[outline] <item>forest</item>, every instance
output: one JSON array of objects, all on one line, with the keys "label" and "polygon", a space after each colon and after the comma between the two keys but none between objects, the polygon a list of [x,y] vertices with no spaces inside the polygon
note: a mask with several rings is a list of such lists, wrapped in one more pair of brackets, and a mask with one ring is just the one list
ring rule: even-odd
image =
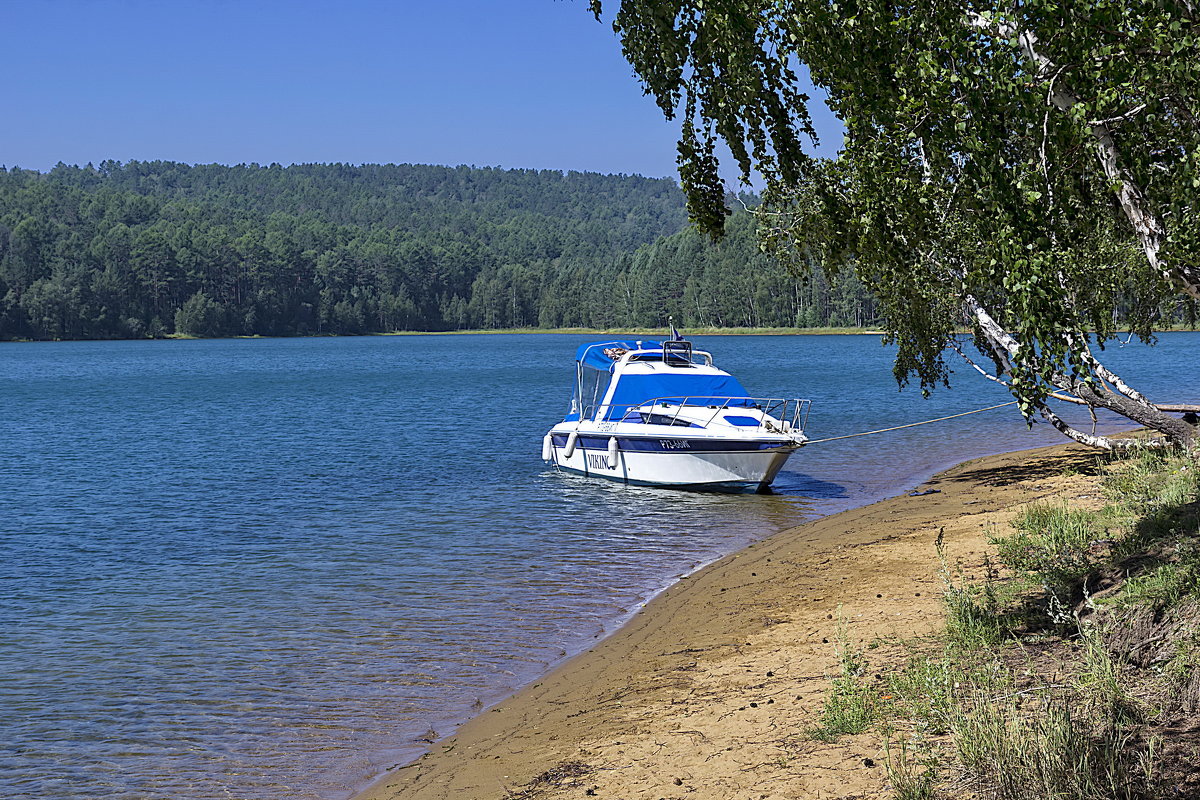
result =
[{"label": "forest", "polygon": [[0,340],[96,339],[195,336],[360,334],[373,332],[566,327],[616,328],[664,326],[670,316],[679,327],[779,327],[873,326],[879,323],[876,303],[849,270],[799,279],[760,251],[752,214],[735,213],[718,244],[688,228],[683,195],[674,180],[578,172],[409,165],[192,165],[170,162],[106,161],[96,166],[59,165],[46,172],[0,167]]}]

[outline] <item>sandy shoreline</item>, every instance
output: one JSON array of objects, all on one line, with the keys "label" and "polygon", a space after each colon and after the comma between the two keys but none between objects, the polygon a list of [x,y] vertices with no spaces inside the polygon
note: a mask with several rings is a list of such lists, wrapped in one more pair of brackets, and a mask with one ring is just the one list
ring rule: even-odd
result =
[{"label": "sandy shoreline", "polygon": [[890,798],[881,740],[870,733],[825,745],[802,735],[816,723],[836,660],[835,644],[840,634],[861,647],[888,648],[941,626],[940,583],[934,540],[943,529],[948,555],[969,573],[980,564],[989,534],[1001,532],[1021,504],[1053,496],[1088,497],[1096,479],[1078,474],[1078,467],[1094,462],[1094,452],[1072,446],[1058,446],[974,459],[940,473],[921,487],[936,493],[892,498],[794,527],[720,560],[664,591],[614,634],[465,725],[414,763],[386,774],[354,800],[408,800],[597,797],[630,798]]}]

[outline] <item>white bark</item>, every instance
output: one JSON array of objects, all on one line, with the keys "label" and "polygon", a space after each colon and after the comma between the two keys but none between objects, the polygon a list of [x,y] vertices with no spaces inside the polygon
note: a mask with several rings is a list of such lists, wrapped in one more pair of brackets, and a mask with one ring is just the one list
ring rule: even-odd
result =
[{"label": "white bark", "polygon": [[1018,360],[1021,345],[1015,338],[1008,334],[973,295],[967,294],[964,299],[965,304],[987,337],[1000,347],[998,353],[1010,371],[1012,364]]},{"label": "white bark", "polygon": [[[1134,444],[1133,440],[1116,440],[1095,434],[1095,416],[1093,410],[1093,432],[1088,435],[1070,426],[1053,412],[1045,403],[1035,403],[1040,415],[1061,433],[1069,438],[1086,445],[1107,450],[1128,448]],[[955,342],[952,346],[965,361],[985,378],[1010,388],[1010,384],[1002,379],[989,373],[967,355]],[[1050,396],[1065,399],[1087,405],[1084,401],[1057,395],[1052,392]]]},{"label": "white bark", "polygon": [[1156,406],[1137,390],[1130,386],[1119,376],[1099,362],[1091,351],[1086,342],[1078,342],[1074,336],[1068,334],[1067,339],[1069,346],[1079,352],[1084,361],[1095,374],[1099,378],[1109,383],[1122,394],[1132,400],[1158,410]]},{"label": "white bark", "polygon": [[[1095,372],[1096,368],[1118,380],[1126,389],[1119,394],[1104,387],[1099,391],[1078,379],[1058,373],[1052,378],[1052,384],[1081,396],[1080,400],[1061,398],[1083,403],[1093,409],[1097,404],[1139,423],[1184,441],[1191,441],[1191,428],[1181,421],[1165,417],[1161,411],[1100,364],[1085,347],[1086,361]],[[1010,372],[1014,363],[1019,363],[1021,346],[991,315],[975,297],[967,294],[965,301],[967,309],[975,319],[994,352]],[[1033,403],[1041,416],[1063,434],[1074,440],[1088,445],[1105,449],[1124,449],[1135,446],[1158,445],[1164,444],[1166,440],[1137,441],[1113,439],[1076,430],[1055,414],[1042,399]],[[959,353],[978,371],[991,379],[1011,386],[998,378],[989,375],[956,347]]]},{"label": "white bark", "polygon": [[1044,404],[1038,404],[1038,409],[1041,416],[1061,433],[1079,443],[1105,450],[1125,450],[1140,447],[1152,446],[1156,447],[1165,445],[1167,441],[1160,439],[1144,440],[1122,439],[1116,439],[1083,432],[1071,427]]},{"label": "white bark", "polygon": [[[1160,256],[1167,237],[1165,225],[1153,210],[1145,193],[1122,162],[1119,149],[1113,134],[1112,120],[1093,120],[1088,122],[1090,133],[1095,141],[1097,155],[1102,169],[1109,180],[1116,188],[1116,198],[1131,226],[1151,267],[1179,290],[1200,300],[1200,268],[1164,263]],[[1043,77],[1051,75],[1056,65],[1038,50],[1038,42],[1033,34],[1010,23],[991,19],[976,12],[968,12],[968,20],[973,26],[994,31],[1003,37],[1016,37],[1022,51]],[[1079,103],[1078,97],[1060,84],[1056,76],[1051,80],[1049,99],[1056,108],[1066,112]],[[1130,112],[1115,120],[1121,120],[1135,112]]]}]

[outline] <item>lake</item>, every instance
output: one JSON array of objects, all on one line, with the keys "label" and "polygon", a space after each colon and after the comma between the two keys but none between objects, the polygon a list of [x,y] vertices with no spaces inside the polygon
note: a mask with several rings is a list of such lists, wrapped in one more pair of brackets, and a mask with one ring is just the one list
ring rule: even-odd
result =
[{"label": "lake", "polygon": [[[539,461],[542,435],[567,410],[576,346],[595,337],[504,334],[303,339],[0,344],[0,795],[33,798],[345,798],[380,770],[418,755],[424,744],[610,631],[675,578],[736,549],[803,521],[908,490],[940,469],[975,456],[1063,441],[1045,425],[1026,426],[1012,407],[887,434],[813,445],[795,454],[770,495],[720,495],[622,486],[558,474]],[[1005,402],[1005,391],[964,368],[948,392],[898,391],[890,372],[891,353],[875,336],[707,337],[694,340],[757,395],[812,398],[808,432],[813,439],[899,425]],[[1107,362],[1152,397],[1181,402],[1200,400],[1200,334],[1172,333],[1155,347],[1110,345]]]}]

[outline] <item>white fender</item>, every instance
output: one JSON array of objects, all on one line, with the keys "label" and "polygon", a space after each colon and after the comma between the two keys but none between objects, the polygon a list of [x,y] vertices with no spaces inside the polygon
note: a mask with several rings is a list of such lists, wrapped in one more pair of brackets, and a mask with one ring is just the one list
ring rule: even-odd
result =
[{"label": "white fender", "polygon": [[551,434],[547,433],[543,439],[541,457],[543,461],[551,461],[553,454],[553,440]]},{"label": "white fender", "polygon": [[618,462],[619,452],[619,445],[616,437],[611,437],[608,444],[608,465],[610,469],[617,469],[619,461]]},{"label": "white fender", "polygon": [[572,431],[567,438],[563,453],[563,457],[566,459],[570,459],[575,451],[579,434],[578,431]]}]

